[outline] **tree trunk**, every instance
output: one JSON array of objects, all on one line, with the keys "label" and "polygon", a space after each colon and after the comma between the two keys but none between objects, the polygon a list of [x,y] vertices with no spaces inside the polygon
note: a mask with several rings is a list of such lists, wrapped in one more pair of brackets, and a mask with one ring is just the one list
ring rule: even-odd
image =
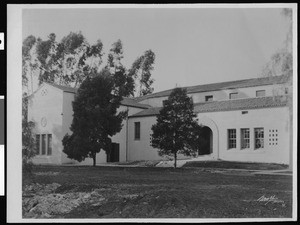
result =
[{"label": "tree trunk", "polygon": [[94,153],[93,156],[93,165],[95,168],[96,164],[96,153]]},{"label": "tree trunk", "polygon": [[178,167],[177,166],[177,152],[175,152],[174,155],[174,168]]}]

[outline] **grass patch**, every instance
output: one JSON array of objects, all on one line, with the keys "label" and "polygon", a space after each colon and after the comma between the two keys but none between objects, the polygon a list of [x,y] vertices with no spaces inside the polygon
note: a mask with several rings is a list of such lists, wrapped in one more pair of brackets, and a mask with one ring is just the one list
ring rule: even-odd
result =
[{"label": "grass patch", "polygon": [[239,169],[258,170],[280,170],[287,169],[289,165],[270,163],[252,163],[244,162],[226,161],[191,161],[193,162],[188,162],[182,167],[193,167],[212,168],[218,168],[235,169]]},{"label": "grass patch", "polygon": [[[30,218],[160,218],[288,218],[292,216],[292,176],[255,175],[246,171],[225,174],[199,168],[180,168],[176,169],[170,168],[144,167],[108,167],[70,166],[66,167],[60,166],[35,166],[33,176],[23,177],[23,218]],[[26,187],[39,184],[39,193],[42,186],[52,190],[49,186],[55,182],[57,188],[50,193],[44,194],[42,198],[50,194],[50,199],[39,200],[30,193],[31,197],[26,197]],[[257,200],[262,196],[268,197],[275,196],[278,201],[265,203]],[[64,208],[63,201],[67,201],[66,205],[69,210],[64,213],[56,213],[55,207]],[[42,209],[50,209],[42,204],[51,204],[52,213],[43,213]],[[50,172],[55,173],[56,176],[46,174]]]}]

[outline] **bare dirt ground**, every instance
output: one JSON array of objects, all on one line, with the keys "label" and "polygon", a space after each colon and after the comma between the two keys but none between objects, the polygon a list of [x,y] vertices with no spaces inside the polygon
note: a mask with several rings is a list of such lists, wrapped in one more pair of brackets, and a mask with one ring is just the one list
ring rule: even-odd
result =
[{"label": "bare dirt ground", "polygon": [[32,176],[23,176],[23,218],[30,218],[288,218],[292,217],[292,176],[256,175],[248,171],[234,171],[218,169],[200,168],[181,168],[177,169],[169,168],[141,167],[96,167],[84,166],[78,167],[74,166],[35,166]]}]

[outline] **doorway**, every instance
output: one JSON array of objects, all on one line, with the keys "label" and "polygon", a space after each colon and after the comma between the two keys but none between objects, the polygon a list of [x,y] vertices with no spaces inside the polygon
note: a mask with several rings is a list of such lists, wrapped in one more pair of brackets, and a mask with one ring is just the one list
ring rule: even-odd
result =
[{"label": "doorway", "polygon": [[205,126],[202,128],[201,129],[201,136],[199,145],[198,154],[199,155],[208,155],[212,153],[213,151],[213,135],[212,131],[209,127]]},{"label": "doorway", "polygon": [[112,143],[112,147],[110,152],[109,153],[108,155],[107,153],[107,162],[119,162],[119,143]]}]

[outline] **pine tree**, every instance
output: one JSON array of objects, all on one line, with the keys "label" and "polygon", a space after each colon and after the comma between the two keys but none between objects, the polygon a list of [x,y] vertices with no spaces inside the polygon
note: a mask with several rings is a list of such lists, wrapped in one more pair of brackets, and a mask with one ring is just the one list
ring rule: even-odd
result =
[{"label": "pine tree", "polygon": [[201,127],[198,123],[197,117],[193,110],[194,109],[192,97],[188,97],[186,89],[179,88],[175,88],[171,93],[168,99],[163,102],[163,107],[157,117],[157,123],[152,126],[153,133],[151,136],[151,143],[152,147],[160,149],[158,151],[160,156],[166,155],[174,157],[174,166],[176,169],[177,161],[177,153],[183,154],[187,156],[195,156],[198,149],[200,139],[201,131]]},{"label": "pine tree", "polygon": [[122,122],[126,115],[126,112],[119,112],[117,111],[120,105],[122,98],[122,93],[116,90],[120,88],[116,86],[113,78],[106,69],[97,74],[91,75],[85,79],[79,88],[74,100],[72,104],[74,113],[73,116],[73,120],[70,129],[73,133],[71,135],[66,134],[62,141],[64,148],[63,152],[66,153],[69,158],[74,159],[80,162],[89,157],[93,159],[93,166],[96,166],[96,154],[102,149],[107,152],[109,152],[111,148],[111,137],[121,130],[122,126]]}]

